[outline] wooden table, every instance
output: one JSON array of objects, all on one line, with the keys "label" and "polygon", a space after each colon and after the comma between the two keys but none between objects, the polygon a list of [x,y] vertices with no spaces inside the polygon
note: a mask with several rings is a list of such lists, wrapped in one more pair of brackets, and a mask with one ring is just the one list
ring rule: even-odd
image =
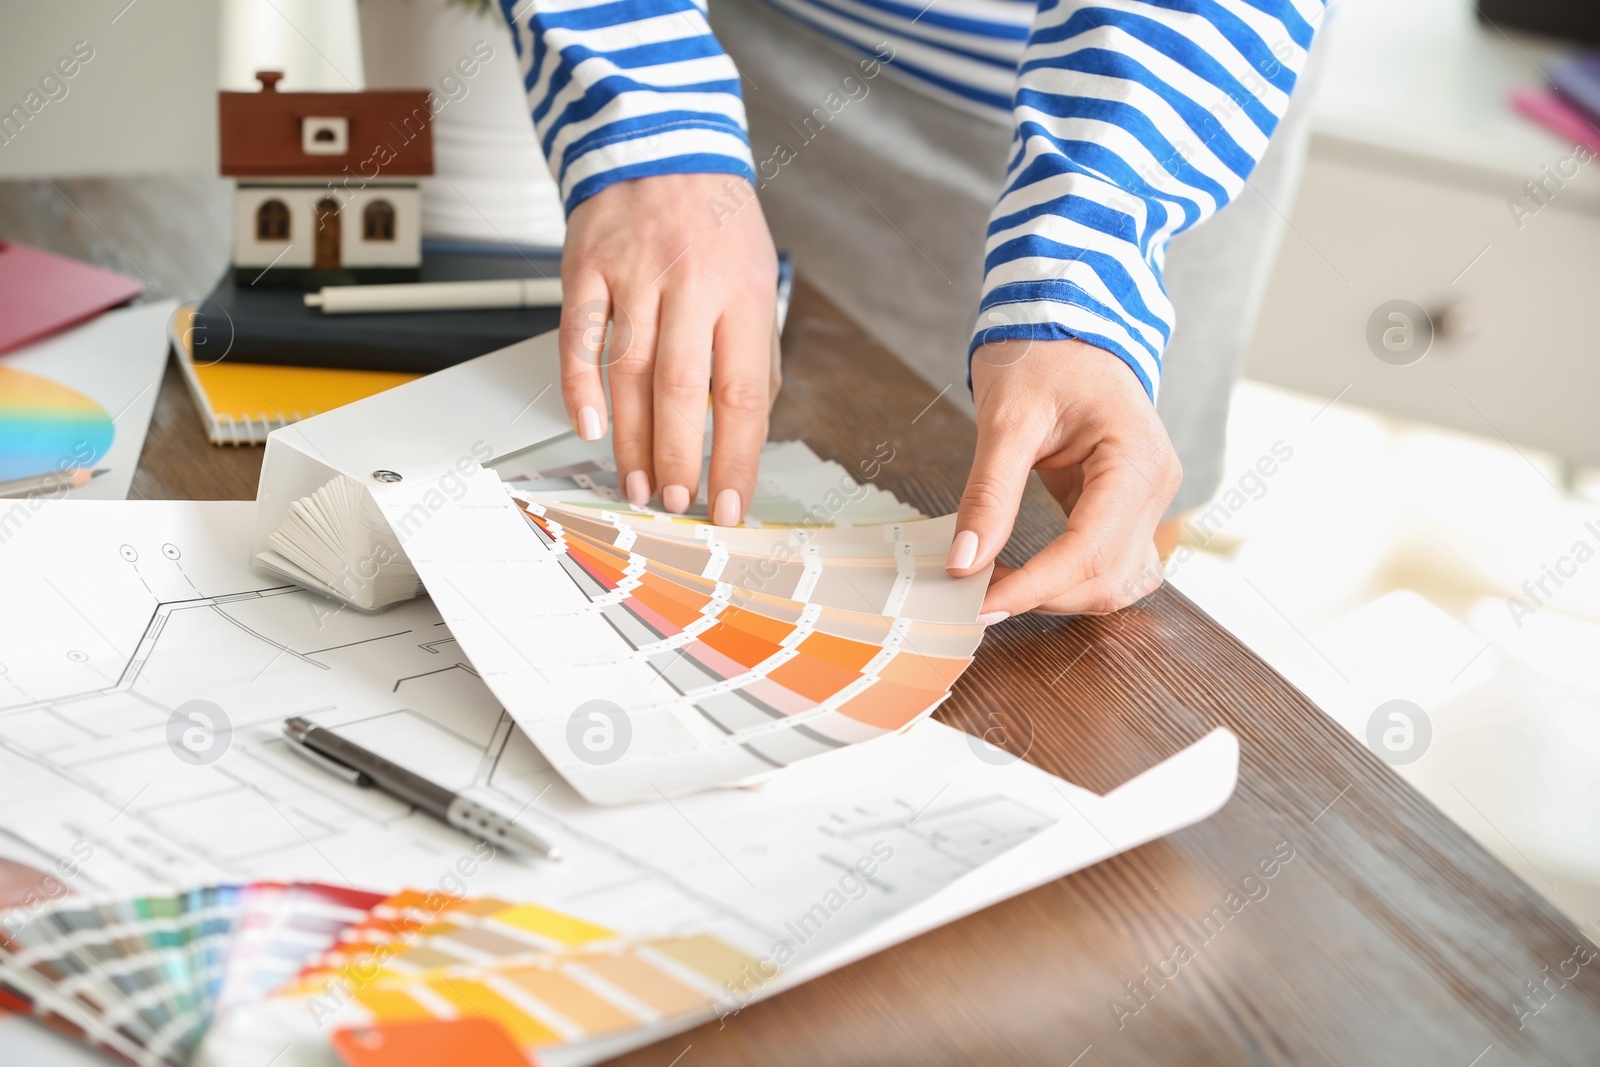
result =
[{"label": "wooden table", "polygon": [[[1168,588],[1110,618],[1017,618],[997,626],[938,717],[999,740],[1050,772],[1102,792],[1173,754],[1220,724],[1242,740],[1241,776],[1234,798],[1210,820],[1021,896],[690,1033],[623,1058],[625,1065],[815,1064],[1294,1064],[1478,1066],[1600,1063],[1600,960],[1580,931],[1180,593]],[[895,452],[876,482],[933,515],[954,509],[973,445],[973,425],[802,282],[786,334],[786,385],[773,419],[774,438],[797,438],[853,469],[886,440]],[[0,184],[0,233],[148,276],[152,296],[202,296],[225,262],[226,191],[210,178]],[[261,450],[208,445],[180,381],[169,369],[136,482],[135,496],[252,497]],[[1037,484],[1027,500],[1009,554],[1018,558],[1043,546],[1062,522]],[[1293,853],[1267,880],[1257,865]]]}]

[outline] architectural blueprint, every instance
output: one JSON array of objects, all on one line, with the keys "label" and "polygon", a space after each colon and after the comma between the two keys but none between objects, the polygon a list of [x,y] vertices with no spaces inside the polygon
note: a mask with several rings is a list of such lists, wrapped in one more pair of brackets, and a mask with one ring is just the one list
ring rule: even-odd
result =
[{"label": "architectural blueprint", "polygon": [[[386,891],[408,886],[545,903],[617,929],[647,933],[710,931],[761,959],[785,942],[799,958],[839,945],[915,905],[1099,798],[1019,762],[975,758],[977,741],[931,722],[897,738],[790,770],[761,786],[614,808],[597,808],[579,798],[504,714],[426,598],[369,616],[277,582],[245,564],[249,503],[48,504],[0,542],[0,603],[29,606],[0,616],[0,853],[44,858],[87,853],[71,882],[89,897],[249,879],[305,879]],[[347,785],[288,751],[279,724],[300,714],[510,815],[560,846],[567,859],[554,862],[501,853],[484,862],[471,840],[379,793]],[[730,991],[706,990],[708,1014],[736,1002]],[[842,880],[868,855],[877,859],[872,878]]]}]

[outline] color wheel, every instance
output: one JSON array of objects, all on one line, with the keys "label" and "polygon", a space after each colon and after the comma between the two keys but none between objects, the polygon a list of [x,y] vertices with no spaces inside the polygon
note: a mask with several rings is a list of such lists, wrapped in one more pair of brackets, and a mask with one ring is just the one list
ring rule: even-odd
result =
[{"label": "color wheel", "polygon": [[76,390],[52,380],[12,368],[0,367],[0,484],[49,472],[91,467],[105,456],[115,435],[112,420],[102,406]]}]

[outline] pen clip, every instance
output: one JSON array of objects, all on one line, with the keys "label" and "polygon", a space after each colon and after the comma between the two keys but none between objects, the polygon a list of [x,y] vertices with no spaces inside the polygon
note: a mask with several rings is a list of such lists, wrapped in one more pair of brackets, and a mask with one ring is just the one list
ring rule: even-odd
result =
[{"label": "pen clip", "polygon": [[283,738],[291,750],[310,763],[350,784],[362,787],[369,787],[372,783],[371,778],[364,773],[316,750],[292,735],[285,728]]}]

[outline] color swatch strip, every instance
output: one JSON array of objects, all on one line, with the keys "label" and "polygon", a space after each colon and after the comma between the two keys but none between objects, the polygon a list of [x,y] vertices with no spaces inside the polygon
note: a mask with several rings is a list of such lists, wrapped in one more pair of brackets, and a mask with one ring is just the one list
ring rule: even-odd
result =
[{"label": "color swatch strip", "polygon": [[517,903],[491,898],[454,900],[407,891],[376,905],[366,920],[347,929],[341,939],[279,994],[306,999],[314,1010],[320,998],[335,1006],[339,1024],[382,1024],[475,1016],[493,1022],[524,1050],[590,1038],[710,1008],[726,996],[724,985],[735,982],[755,960],[712,933],[698,932],[652,937],[628,936],[585,919],[528,902]]},{"label": "color swatch strip", "polygon": [[317,884],[256,883],[200,887],[181,893],[102,901],[65,897],[0,930],[0,991],[9,1006],[79,1028],[90,1042],[113,1050],[120,1058],[141,1065],[186,1066],[219,1010],[261,999],[337,938],[345,927],[361,919],[382,895]]},{"label": "color swatch strip", "polygon": [[686,567],[714,571],[717,554],[705,545],[635,536],[630,528],[530,502],[522,510],[535,535],[627,647],[646,662],[692,710],[767,767],[776,767],[905,728],[936,707],[968,664],[982,628],[968,623],[961,654],[941,657],[918,652],[914,621],[820,607],[766,592],[736,589]]}]

